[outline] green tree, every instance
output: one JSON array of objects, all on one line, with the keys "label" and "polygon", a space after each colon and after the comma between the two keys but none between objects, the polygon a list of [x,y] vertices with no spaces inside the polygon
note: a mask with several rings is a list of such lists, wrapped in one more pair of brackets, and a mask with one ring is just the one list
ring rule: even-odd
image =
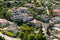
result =
[{"label": "green tree", "polygon": [[9,9],[11,7],[11,3],[7,2],[6,5]]},{"label": "green tree", "polygon": [[6,40],[1,36],[0,36],[0,40]]},{"label": "green tree", "polygon": [[14,21],[13,19],[13,23],[14,22],[19,26],[23,24],[23,21],[21,19],[17,19],[17,20]]},{"label": "green tree", "polygon": [[30,33],[31,29],[28,25],[24,24],[21,26],[20,25],[20,29],[26,33],[28,33],[26,34]]},{"label": "green tree", "polygon": [[35,34],[32,33],[28,35],[28,40],[36,40],[36,38]]},{"label": "green tree", "polygon": [[24,32],[20,32],[19,35],[19,36],[21,39],[22,40],[26,39],[24,38],[26,37]]},{"label": "green tree", "polygon": [[40,20],[40,15],[37,15],[36,18],[38,20]]},{"label": "green tree", "polygon": [[10,20],[11,18],[11,14],[12,13],[8,12],[6,14],[6,19]]},{"label": "green tree", "polygon": [[43,34],[41,39],[43,40],[46,40],[46,38]]},{"label": "green tree", "polygon": [[42,38],[41,39],[41,34],[37,34],[36,36],[37,40],[41,40]]}]

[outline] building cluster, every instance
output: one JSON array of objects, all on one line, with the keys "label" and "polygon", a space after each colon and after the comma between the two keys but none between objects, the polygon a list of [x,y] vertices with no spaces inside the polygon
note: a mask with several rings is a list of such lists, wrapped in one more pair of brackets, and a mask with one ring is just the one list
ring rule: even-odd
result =
[{"label": "building cluster", "polygon": [[52,30],[51,34],[56,37],[59,38],[60,38],[60,6],[58,5],[56,5],[53,9],[53,15],[52,13],[53,16],[50,20],[49,22],[52,24],[53,24]]},{"label": "building cluster", "polygon": [[31,20],[32,20],[33,16],[30,14],[29,13],[28,8],[24,7],[20,7],[18,8],[13,8],[8,11],[10,11],[12,16],[11,19],[13,20],[20,19],[24,21],[25,22]]},{"label": "building cluster", "polygon": [[[54,29],[55,30],[60,32],[60,27],[59,29],[60,25],[59,27],[60,23],[60,6],[58,5],[54,6],[54,8],[52,10],[53,13],[51,15],[54,17],[50,18],[46,15],[39,15],[40,17],[40,21],[35,19],[34,19],[33,15],[29,14],[29,10],[28,12],[29,8],[25,7],[13,8],[8,10],[10,11],[12,16],[11,19],[13,20],[20,19],[24,21],[24,22],[28,22],[26,21],[31,22],[31,25],[32,23],[35,28],[38,28],[42,25],[45,29],[46,31],[48,26],[47,27],[43,24],[48,24],[46,25],[51,24],[53,24],[52,30],[54,33]],[[35,5],[33,4],[27,3],[29,4],[25,4],[26,6],[31,7],[35,7]],[[41,6],[42,7],[35,8],[38,9],[45,9],[45,8]],[[45,3],[47,2],[47,4],[48,4],[47,0]],[[46,23],[47,22],[49,23]],[[56,34],[55,33],[55,35],[56,35]],[[57,33],[57,35],[58,35],[58,34]]]},{"label": "building cluster", "polygon": [[[35,18],[34,17],[30,12],[29,14],[29,8],[28,7],[32,8],[30,7],[35,7],[35,4],[31,3],[29,3],[25,4],[26,7],[17,7],[19,8],[13,7],[13,8],[8,10],[10,13],[11,11],[11,20],[13,20],[14,21],[19,19],[23,21],[24,22],[29,22],[33,25],[32,26],[38,29],[39,28],[42,26],[43,28],[43,32],[46,36],[47,32],[47,30],[50,25],[52,25],[51,30],[51,37],[52,35],[54,39],[56,37],[60,38],[60,5],[57,5],[58,4],[60,4],[60,2],[56,1],[56,4],[56,6],[55,4],[52,10],[52,14],[51,15],[52,17],[51,18],[47,15],[42,14],[40,15],[41,14],[37,15],[41,17],[40,18],[40,20],[38,20]],[[18,29],[17,25],[12,22],[9,21],[5,19],[0,19],[0,25],[1,29],[2,27],[6,27],[2,30],[6,31],[10,31],[14,33],[14,34],[18,31],[20,30]],[[42,6],[38,7],[36,7],[36,9],[45,10],[46,10],[46,8]],[[51,2],[47,1],[44,1],[46,2],[43,4],[47,5]],[[37,0],[38,3],[40,0]],[[10,0],[9,2],[11,2]],[[23,0],[21,0],[21,1],[22,1]],[[12,0],[12,2],[13,2],[13,1]],[[55,37],[54,38],[54,36],[55,36]]]}]

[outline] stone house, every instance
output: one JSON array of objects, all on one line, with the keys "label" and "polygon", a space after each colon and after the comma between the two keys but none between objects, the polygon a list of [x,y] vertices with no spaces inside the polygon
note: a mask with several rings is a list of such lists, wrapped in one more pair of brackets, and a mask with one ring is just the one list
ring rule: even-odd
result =
[{"label": "stone house", "polygon": [[54,17],[50,19],[49,22],[50,23],[54,23],[52,24],[56,23],[60,23],[60,17]]},{"label": "stone house", "polygon": [[14,35],[15,37],[16,35],[16,34],[19,30],[17,26],[17,25],[12,22],[9,21],[5,19],[0,19],[0,27],[3,27],[4,25],[3,31],[8,31],[13,33]]},{"label": "stone house", "polygon": [[33,27],[34,26],[35,28],[39,28],[42,24],[42,22],[35,19],[31,21]]},{"label": "stone house", "polygon": [[44,22],[49,22],[49,17],[45,15],[41,15],[41,16],[40,20]]},{"label": "stone house", "polygon": [[22,13],[21,15],[20,13],[20,19],[24,20],[22,21],[25,22],[29,21],[33,19],[33,16],[26,13]]},{"label": "stone house", "polygon": [[60,23],[58,24],[54,24],[54,27],[53,25],[51,33],[53,36],[57,36],[55,37],[60,38]]},{"label": "stone house", "polygon": [[3,30],[5,31],[9,31],[15,33],[19,30],[17,26],[17,25],[12,22],[9,21],[5,19],[0,19],[0,26],[1,28],[4,27]]},{"label": "stone house", "polygon": [[17,27],[17,25],[12,22],[9,21],[5,19],[0,19],[0,27],[4,26],[5,27]]},{"label": "stone house", "polygon": [[54,27],[51,29],[54,29],[58,31],[60,31],[60,23],[58,24],[54,24]]},{"label": "stone house", "polygon": [[29,15],[28,10],[28,8],[24,7],[21,7],[17,8],[12,8],[10,11],[12,16],[11,19],[13,20],[20,19],[24,21],[25,22],[30,20],[34,17],[31,15]]},{"label": "stone house", "polygon": [[15,37],[18,31],[19,31],[18,27],[14,24],[12,25],[10,25],[10,26],[3,29],[4,31],[11,32],[14,34]]},{"label": "stone house", "polygon": [[18,10],[16,11],[23,13],[28,13],[28,8],[26,7],[20,7],[16,9]]},{"label": "stone house", "polygon": [[0,19],[0,27],[5,27],[9,25],[9,22],[5,19]]}]

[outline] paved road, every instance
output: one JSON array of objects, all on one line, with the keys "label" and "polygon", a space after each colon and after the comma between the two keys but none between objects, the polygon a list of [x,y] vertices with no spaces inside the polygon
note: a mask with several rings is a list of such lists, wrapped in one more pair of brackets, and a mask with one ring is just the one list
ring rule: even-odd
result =
[{"label": "paved road", "polygon": [[21,39],[13,38],[3,34],[0,32],[0,36],[2,36],[7,40],[19,40]]}]

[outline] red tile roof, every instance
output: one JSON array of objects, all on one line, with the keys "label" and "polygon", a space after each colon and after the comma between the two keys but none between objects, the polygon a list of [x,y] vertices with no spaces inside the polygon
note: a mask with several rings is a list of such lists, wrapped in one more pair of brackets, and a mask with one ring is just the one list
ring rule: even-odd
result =
[{"label": "red tile roof", "polygon": [[60,12],[60,9],[54,9],[53,12]]}]

